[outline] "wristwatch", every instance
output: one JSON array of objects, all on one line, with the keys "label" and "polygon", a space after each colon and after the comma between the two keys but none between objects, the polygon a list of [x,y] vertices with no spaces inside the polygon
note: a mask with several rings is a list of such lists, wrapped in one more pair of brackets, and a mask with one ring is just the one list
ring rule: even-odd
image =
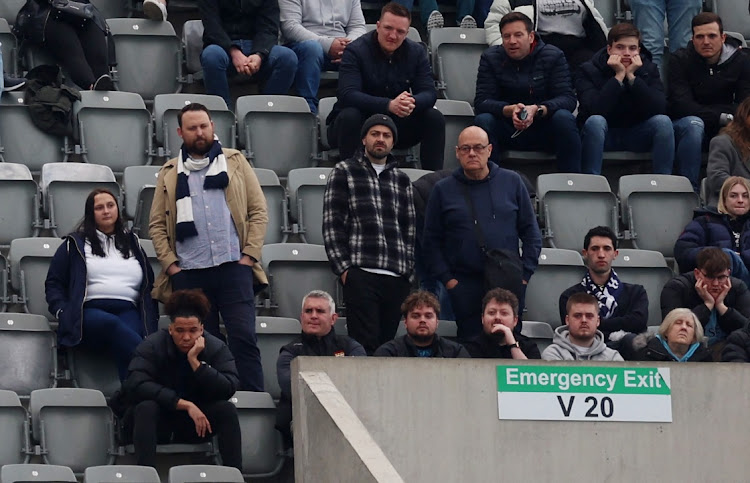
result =
[{"label": "wristwatch", "polygon": [[507,346],[511,351],[513,347],[521,349],[520,348],[520,345],[518,341],[516,341],[512,344],[508,344]]},{"label": "wristwatch", "polygon": [[535,117],[544,117],[545,111],[546,113],[546,108],[541,105],[537,104],[537,112],[535,115]]}]

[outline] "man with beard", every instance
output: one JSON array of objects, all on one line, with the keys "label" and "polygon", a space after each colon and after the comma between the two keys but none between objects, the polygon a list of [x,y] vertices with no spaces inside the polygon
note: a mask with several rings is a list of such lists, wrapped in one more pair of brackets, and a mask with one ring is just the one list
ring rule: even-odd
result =
[{"label": "man with beard", "polygon": [[388,115],[376,114],[364,121],[360,135],[363,146],[352,158],[338,163],[333,169],[327,183],[324,200],[323,232],[326,251],[334,272],[340,277],[346,309],[349,335],[361,344],[370,356],[377,347],[395,336],[400,317],[399,306],[409,293],[414,260],[414,249],[416,229],[412,187],[409,177],[397,168],[397,162],[390,153],[399,136],[394,122]]},{"label": "man with beard", "polygon": [[178,115],[178,134],[184,141],[178,157],[168,161],[160,170],[150,216],[150,235],[163,270],[154,284],[153,297],[164,302],[173,290],[201,288],[211,302],[211,311],[204,323],[205,329],[214,336],[224,339],[219,328],[219,312],[225,325],[230,349],[235,357],[240,380],[240,390],[263,391],[263,376],[255,329],[254,293],[267,284],[266,276],[258,263],[268,220],[265,199],[257,179],[249,163],[239,151],[223,148],[214,133],[214,126],[206,107],[198,103],[190,103]]},{"label": "man with beard", "polygon": [[407,334],[385,343],[375,351],[374,356],[379,357],[417,357],[440,358],[471,358],[469,354],[462,345],[447,339],[443,338],[436,334],[440,306],[438,300],[432,293],[425,291],[418,291],[411,294],[406,298],[401,306],[401,311],[404,317],[404,322]]}]

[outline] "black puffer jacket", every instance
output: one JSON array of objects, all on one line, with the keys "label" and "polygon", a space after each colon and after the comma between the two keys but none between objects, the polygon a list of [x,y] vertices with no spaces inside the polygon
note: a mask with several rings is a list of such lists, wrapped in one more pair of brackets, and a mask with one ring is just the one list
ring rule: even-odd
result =
[{"label": "black puffer jacket", "polygon": [[750,333],[746,327],[735,331],[730,334],[722,351],[721,358],[721,362],[750,362]]},{"label": "black puffer jacket", "polygon": [[279,9],[277,0],[199,0],[198,5],[200,16],[204,26],[203,42],[205,46],[216,44],[229,53],[233,40],[249,40],[253,42],[251,54],[259,54],[265,60],[269,54],[272,47],[278,43],[279,19]]}]

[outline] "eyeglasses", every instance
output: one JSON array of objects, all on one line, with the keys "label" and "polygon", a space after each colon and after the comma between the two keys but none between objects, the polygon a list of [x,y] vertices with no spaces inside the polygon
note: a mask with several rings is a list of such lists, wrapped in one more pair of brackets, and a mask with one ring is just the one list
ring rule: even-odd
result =
[{"label": "eyeglasses", "polygon": [[710,276],[706,274],[706,272],[701,270],[701,275],[702,273],[703,277],[709,281],[717,281],[721,283],[723,283],[727,281],[730,277],[730,276],[725,274],[714,276]]},{"label": "eyeglasses", "polygon": [[458,151],[463,154],[469,154],[471,150],[479,154],[483,153],[487,148],[490,144],[484,145],[476,144],[478,145],[465,145],[457,146]]}]

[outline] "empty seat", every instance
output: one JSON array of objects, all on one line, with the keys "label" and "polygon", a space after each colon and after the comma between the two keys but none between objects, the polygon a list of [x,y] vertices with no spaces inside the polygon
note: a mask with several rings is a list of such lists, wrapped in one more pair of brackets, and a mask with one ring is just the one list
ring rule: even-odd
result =
[{"label": "empty seat", "polygon": [[[598,226],[608,226],[617,233],[617,197],[611,192],[609,184],[604,176],[566,173],[542,174],[537,179],[537,194],[539,201],[539,214],[544,226],[544,236],[552,247],[574,250],[578,250],[582,248],[584,234],[591,228]],[[535,319],[545,321],[545,319]]]},{"label": "empty seat", "polygon": [[[296,318],[286,317],[277,317],[257,316],[256,321],[256,327],[257,343],[261,356],[264,378],[264,387],[273,399],[280,399],[280,391],[276,370],[276,365],[280,350],[284,346],[299,337],[301,333],[301,324]],[[302,299],[300,298],[297,315],[301,312]]]},{"label": "empty seat", "polygon": [[45,163],[59,162],[67,159],[65,152],[65,138],[45,133],[39,129],[32,123],[27,107],[24,103],[24,91],[5,92],[0,95],[0,161],[24,164],[31,170],[36,172],[40,171]]},{"label": "empty seat", "polygon": [[150,238],[148,227],[150,216],[150,211],[153,199],[160,166],[130,166],[125,168],[123,176],[123,187],[125,195],[124,212],[124,216],[133,221],[133,231],[141,238]]},{"label": "empty seat", "polygon": [[289,171],[287,185],[289,193],[291,218],[298,222],[300,234],[305,242],[314,244],[323,245],[324,241],[322,232],[324,195],[328,177],[333,169],[319,167],[321,168],[300,168]]},{"label": "empty seat", "polygon": [[74,387],[99,390],[107,398],[112,397],[121,387],[117,366],[113,357],[106,354],[93,353],[80,347],[70,347],[66,349],[68,366]]},{"label": "empty seat", "polygon": [[149,101],[159,94],[179,92],[181,85],[181,63],[180,40],[170,22],[157,22],[147,19],[125,18],[110,18],[107,22],[113,38],[117,61],[117,70],[114,79],[119,90],[136,93]]},{"label": "empty seat", "polygon": [[203,49],[203,41],[202,39],[204,28],[201,20],[188,20],[183,24],[181,41],[181,45],[186,68],[187,82],[192,82],[194,78],[202,78],[202,66],[200,61],[200,57]]},{"label": "empty seat", "polygon": [[693,218],[693,210],[699,206],[699,198],[688,179],[680,176],[644,174],[638,175],[621,176],[619,183],[619,189],[623,223],[627,227],[626,238],[631,239],[634,247],[641,249],[659,251],[666,257],[674,257],[674,244],[686,226]]},{"label": "empty seat", "polygon": [[0,483],[7,483],[51,482],[59,483],[66,482],[76,483],[78,481],[70,467],[58,465],[38,464],[10,464],[2,466],[0,470]]},{"label": "empty seat", "polygon": [[458,27],[435,29],[430,32],[429,40],[433,69],[438,79],[437,86],[439,93],[446,99],[466,101],[473,105],[475,94],[476,82],[480,58],[483,52],[488,48],[484,29],[462,29]]},{"label": "empty seat", "polygon": [[282,243],[286,241],[289,230],[287,215],[288,209],[288,204],[286,192],[275,172],[269,169],[255,168],[254,171],[258,180],[266,200],[268,218],[268,222],[264,244]]},{"label": "empty seat", "polygon": [[33,439],[39,444],[44,463],[68,466],[76,473],[82,474],[87,467],[110,464],[114,463],[115,456],[113,423],[113,416],[104,396],[100,391],[89,389],[65,388],[35,390],[31,393],[30,406]]},{"label": "empty seat", "polygon": [[412,182],[416,181],[425,175],[434,172],[430,170],[419,169],[415,168],[398,168],[407,175]]},{"label": "empty seat", "polygon": [[661,253],[656,251],[632,249],[620,249],[618,256],[613,263],[613,267],[623,282],[643,285],[649,297],[649,306],[648,325],[657,326],[661,324],[662,320],[659,298],[664,285],[675,275]]},{"label": "empty seat", "polygon": [[317,155],[317,125],[315,115],[310,112],[309,106],[303,98],[292,96],[253,95],[237,98],[236,114],[238,125],[238,142],[248,160],[256,167],[273,169],[283,179],[291,169],[311,166]]},{"label": "empty seat", "polygon": [[555,333],[549,323],[528,320],[524,320],[521,333],[535,343],[541,354],[552,342]]},{"label": "empty seat", "polygon": [[[130,92],[121,92],[81,91],[81,100],[74,103],[74,110],[77,120],[77,139],[85,162],[105,165],[117,172],[122,172],[128,166],[150,164],[151,140],[152,131],[151,116],[140,95]],[[142,72],[149,69],[141,69]]]},{"label": "empty seat", "polygon": [[253,392],[239,391],[229,400],[236,405],[242,436],[242,472],[244,476],[256,478],[273,476],[279,473],[284,464],[283,450],[280,432],[275,429],[276,417],[276,408],[271,395],[265,392]]},{"label": "empty seat", "polygon": [[9,245],[12,239],[36,236],[41,226],[39,214],[40,210],[40,203],[39,190],[27,166],[15,163],[0,163],[0,227],[0,245]]},{"label": "empty seat", "polygon": [[160,94],[155,97],[153,109],[154,116],[156,141],[160,148],[157,153],[159,157],[173,158],[179,155],[179,151],[183,141],[177,133],[178,123],[178,115],[181,109],[190,103],[197,102],[207,107],[210,112],[211,118],[214,123],[214,131],[223,147],[235,148],[236,126],[235,114],[227,106],[223,98],[219,96],[202,94],[184,94]]},{"label": "empty seat", "polygon": [[458,167],[459,163],[456,156],[455,147],[458,143],[458,136],[464,128],[474,125],[474,112],[470,103],[466,101],[441,99],[437,99],[435,106],[443,115],[445,120],[445,139],[444,160],[443,169],[454,169]]},{"label": "empty seat", "polygon": [[17,44],[15,36],[12,34],[8,20],[4,18],[0,17],[0,50],[2,54],[2,58],[3,72],[11,74],[17,74]]},{"label": "empty seat", "polygon": [[241,472],[238,469],[231,467],[211,465],[182,465],[169,468],[168,483],[197,483],[201,482],[232,483],[244,483],[244,479]]},{"label": "empty seat", "polygon": [[525,303],[526,310],[523,316],[524,320],[540,321],[548,323],[553,329],[560,325],[559,304],[559,296],[568,288],[581,282],[586,270],[580,252],[570,250],[543,248],[539,258],[539,264],[534,274],[527,285]]},{"label": "empty seat", "polygon": [[8,304],[12,302],[11,298],[8,292],[9,287],[8,283],[10,276],[9,268],[9,264],[7,259],[4,255],[0,254],[0,312],[4,312],[6,309]]},{"label": "empty seat", "polygon": [[83,483],[161,483],[158,473],[155,468],[146,466],[126,465],[105,465],[86,468]]},{"label": "empty seat", "polygon": [[13,303],[18,303],[23,305],[26,312],[44,316],[53,321],[54,316],[48,312],[45,296],[45,282],[50,262],[62,240],[58,238],[39,237],[14,239],[11,243],[9,253],[11,285],[16,294],[13,299]]},{"label": "empty seat", "polygon": [[10,390],[1,389],[0,392],[0,432],[3,436],[0,446],[0,466],[10,464],[20,464],[28,462],[31,452],[29,437],[28,416],[26,410],[22,407],[21,402],[17,394]]},{"label": "empty seat", "polygon": [[53,387],[56,383],[57,361],[55,335],[52,331],[46,318],[38,315],[17,313],[0,313],[0,365],[3,369],[0,373],[0,389],[11,390],[24,397],[28,397],[36,389]]}]

